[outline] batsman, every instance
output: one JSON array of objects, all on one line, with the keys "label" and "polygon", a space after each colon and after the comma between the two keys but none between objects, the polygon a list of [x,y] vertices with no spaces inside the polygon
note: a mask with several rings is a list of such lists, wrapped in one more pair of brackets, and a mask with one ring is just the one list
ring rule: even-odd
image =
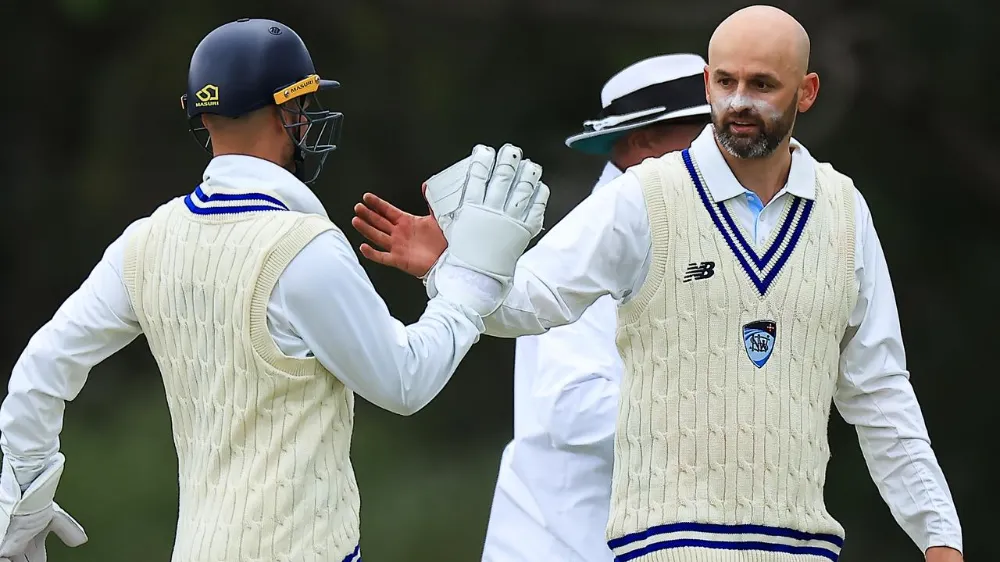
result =
[{"label": "batsman", "polygon": [[[871,475],[893,515],[929,562],[962,561],[961,529],[949,488],[934,454],[908,374],[890,275],[868,207],[850,178],[815,158],[791,135],[796,116],[815,104],[820,78],[808,69],[809,37],[798,22],[777,8],[754,6],[736,12],[719,25],[710,42],[703,81],[713,120],[688,149],[645,160],[589,197],[557,224],[518,264],[512,289],[497,312],[487,318],[487,334],[508,337],[535,334],[575,321],[596,300],[609,293],[617,302],[617,345],[625,366],[618,407],[608,543],[618,562],[824,562],[838,561],[846,532],[824,504],[824,487],[830,451],[826,430],[833,405],[856,429]],[[443,247],[441,236],[427,221],[400,221],[397,209],[368,194],[354,223],[379,248],[364,246],[367,257],[426,277],[428,291],[468,275],[448,262],[450,243],[441,261],[426,260],[427,249]],[[397,229],[398,223],[417,224],[419,229]]]},{"label": "batsman", "polygon": [[171,416],[178,461],[179,509],[172,560],[180,562],[360,562],[360,495],[350,459],[355,393],[385,409],[407,416],[425,406],[444,386],[484,329],[482,318],[498,306],[502,297],[486,298],[477,287],[491,283],[508,284],[518,258],[541,227],[548,194],[539,168],[509,144],[497,151],[485,146],[429,181],[428,201],[463,239],[448,241],[467,250],[465,259],[448,261],[467,276],[453,286],[441,285],[418,322],[405,326],[392,317],[361,267],[356,254],[309,187],[336,146],[343,114],[322,108],[317,94],[340,85],[320,78],[302,39],[281,22],[246,18],[220,26],[203,39],[192,56],[184,105],[194,133],[213,155],[198,186],[129,226],[107,251],[86,281],[33,337],[14,368],[0,415],[3,455],[0,483],[0,562],[45,562],[45,538],[52,532],[70,547],[88,540],[81,526],[53,501],[66,460],[58,445],[65,404],[80,392],[92,367],[144,334],[161,373]]}]

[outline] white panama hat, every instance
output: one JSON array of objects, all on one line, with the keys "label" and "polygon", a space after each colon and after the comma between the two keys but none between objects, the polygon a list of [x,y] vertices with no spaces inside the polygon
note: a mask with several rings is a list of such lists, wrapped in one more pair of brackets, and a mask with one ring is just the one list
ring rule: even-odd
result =
[{"label": "white panama hat", "polygon": [[703,74],[706,63],[702,57],[694,54],[669,54],[650,58],[637,62],[622,70],[608,80],[601,92],[602,109],[597,118],[583,122],[584,131],[566,139],[566,145],[571,148],[593,154],[609,154],[612,146],[625,132],[657,122],[704,116],[706,123],[710,114],[710,106],[706,103]]}]

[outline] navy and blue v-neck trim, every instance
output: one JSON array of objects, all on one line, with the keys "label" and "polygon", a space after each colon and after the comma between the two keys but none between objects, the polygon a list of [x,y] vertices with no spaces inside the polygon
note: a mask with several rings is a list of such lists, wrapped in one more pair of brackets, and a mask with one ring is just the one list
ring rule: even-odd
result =
[{"label": "navy and blue v-neck trim", "polygon": [[777,234],[773,239],[763,255],[759,256],[743,235],[723,202],[713,202],[696,169],[688,149],[681,151],[684,163],[702,202],[717,230],[721,235],[759,293],[763,297],[786,263],[798,244],[813,207],[814,201],[795,196]]}]

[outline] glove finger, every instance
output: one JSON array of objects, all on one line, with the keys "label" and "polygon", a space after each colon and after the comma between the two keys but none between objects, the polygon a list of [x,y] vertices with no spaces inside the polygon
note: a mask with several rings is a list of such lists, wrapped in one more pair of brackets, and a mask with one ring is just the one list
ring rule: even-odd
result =
[{"label": "glove finger", "polygon": [[477,145],[471,154],[465,182],[465,190],[463,201],[481,204],[484,200],[487,189],[487,184],[497,156],[493,148],[483,145]]},{"label": "glove finger", "polygon": [[463,183],[471,158],[465,158],[432,176],[425,183],[427,187],[425,191],[428,203],[434,215],[439,216],[454,212],[461,206],[463,194]]},{"label": "glove finger", "polygon": [[19,515],[12,518],[11,523],[0,538],[0,556],[12,557],[25,551],[35,537],[46,532],[54,512],[54,508],[51,503],[47,508],[37,512],[25,515]]},{"label": "glove finger", "polygon": [[542,229],[545,211],[549,197],[550,191],[547,185],[543,182],[539,182],[525,220],[526,227],[534,238]]},{"label": "glove finger", "polygon": [[46,562],[47,558],[47,553],[45,547],[45,540],[48,533],[46,532],[37,536],[31,543],[19,559],[15,557],[14,562]]},{"label": "glove finger", "polygon": [[521,161],[522,153],[521,149],[508,143],[502,146],[497,154],[496,161],[485,194],[484,205],[489,208],[502,211],[507,201],[510,190]]},{"label": "glove finger", "polygon": [[54,515],[49,527],[51,531],[57,535],[67,547],[72,547],[79,546],[87,542],[88,538],[81,524],[56,504],[54,507]]},{"label": "glove finger", "polygon": [[471,181],[474,193],[472,195],[476,201],[482,201],[482,195],[485,191],[485,182],[493,166],[494,156],[494,150],[484,145],[476,145],[470,155],[434,175],[424,183],[424,195],[435,217],[442,217],[453,213],[460,208],[467,196],[468,185]]},{"label": "glove finger", "polygon": [[506,214],[519,221],[524,221],[527,216],[539,182],[542,174],[542,167],[527,158],[520,163],[506,206]]}]

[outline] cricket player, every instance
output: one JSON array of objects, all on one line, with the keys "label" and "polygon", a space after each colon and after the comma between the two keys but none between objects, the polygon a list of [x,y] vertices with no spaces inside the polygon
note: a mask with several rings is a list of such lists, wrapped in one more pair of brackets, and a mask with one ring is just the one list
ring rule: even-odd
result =
[{"label": "cricket player", "polygon": [[[3,457],[0,485],[0,561],[44,562],[46,536],[53,531],[70,547],[88,540],[81,526],[52,501],[66,460],[58,449],[65,402],[79,394],[91,368],[144,333],[161,372],[171,416],[179,467],[180,501],[173,562],[360,562],[358,489],[350,459],[355,393],[381,407],[406,416],[420,409],[440,391],[484,328],[482,317],[500,305],[502,295],[480,310],[484,297],[461,284],[442,286],[418,322],[406,327],[392,317],[370,282],[347,241],[305,183],[315,179],[338,138],[342,114],[321,108],[316,93],[339,85],[319,78],[305,44],[291,28],[272,20],[244,19],[218,27],[203,39],[192,56],[183,108],[213,154],[199,186],[131,225],[108,249],[90,276],[33,337],[14,368],[0,415]],[[471,280],[503,284],[511,278],[517,258],[541,227],[548,191],[540,181],[541,169],[509,144],[497,151],[478,145],[470,157],[428,180],[427,194],[437,217],[449,217],[450,266],[467,271]],[[457,242],[450,233],[478,233]]]},{"label": "cricket player", "polygon": [[[823,493],[829,451],[827,428],[831,405],[855,428],[872,477],[894,517],[929,562],[961,562],[961,528],[949,487],[930,445],[927,430],[908,375],[891,280],[868,206],[849,178],[816,159],[791,135],[796,116],[812,107],[819,91],[819,76],[808,71],[809,37],[799,23],[774,7],[752,6],[732,14],[713,33],[703,77],[713,121],[687,149],[644,161],[593,194],[569,214],[518,262],[512,287],[501,307],[487,319],[487,334],[509,337],[537,334],[577,320],[598,298],[609,294],[618,302],[616,332],[624,369],[616,426],[611,508],[606,538],[617,562],[836,562],[844,543],[845,529],[826,509]],[[437,244],[439,233],[428,228],[395,234],[413,239],[389,241],[388,253]],[[446,262],[450,246],[426,277],[429,295],[438,283],[469,276]],[[378,213],[379,199],[366,195],[367,208]]]},{"label": "cricket player", "polygon": [[[623,365],[615,345],[615,303],[607,294],[588,308],[575,323],[552,329],[542,335],[517,337],[514,372],[514,439],[504,448],[483,553],[483,562],[532,562],[538,560],[558,560],[564,562],[610,562],[614,557],[603,538],[610,504],[614,430]],[[695,54],[674,54],[649,58],[632,64],[610,78],[601,91],[602,111],[592,120],[584,122],[584,131],[565,140],[568,147],[609,158],[595,190],[646,158],[686,148],[709,121],[709,107],[705,101],[702,74],[706,62]]]}]

